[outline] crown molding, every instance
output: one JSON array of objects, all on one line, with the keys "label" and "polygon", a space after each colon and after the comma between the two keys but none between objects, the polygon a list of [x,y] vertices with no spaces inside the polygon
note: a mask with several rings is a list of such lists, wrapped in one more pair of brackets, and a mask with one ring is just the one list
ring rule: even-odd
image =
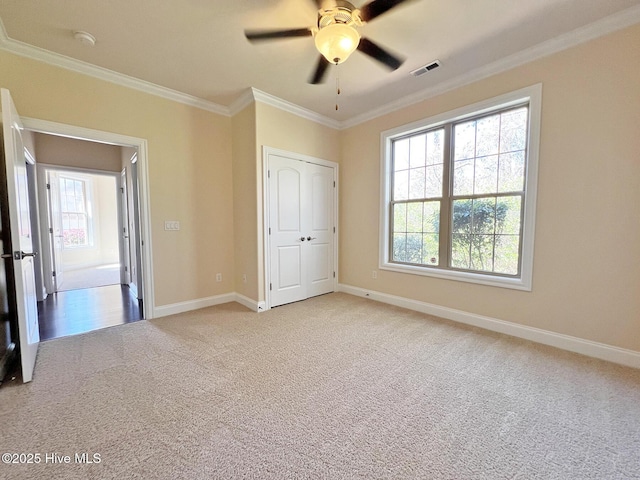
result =
[{"label": "crown molding", "polygon": [[349,128],[458,88],[594,39],[640,22],[640,4],[522,51],[468,72],[464,74],[376,108],[343,121],[338,121],[251,87],[241,95],[228,107],[190,95],[84,62],[12,39],[8,35],[0,18],[0,48],[11,53],[90,76],[115,84],[225,116],[233,116],[254,101],[270,105],[295,115],[334,129],[341,130]]},{"label": "crown molding", "polygon": [[129,88],[183,104],[195,107],[229,117],[229,109],[224,106],[187,94],[119,73],[37,47],[12,39],[8,35],[1,19],[0,20],[0,48],[14,54],[86,75],[121,86]]},{"label": "crown molding", "polygon": [[346,129],[390,113],[441,94],[489,77],[597,38],[633,25],[640,22],[640,4],[622,11],[522,51],[468,72],[462,75],[407,96],[397,101],[386,104],[342,122],[341,128]]},{"label": "crown molding", "polygon": [[342,123],[338,121],[317,113],[313,111],[261,91],[252,87],[251,89],[252,95],[255,101],[270,105],[298,116],[331,128],[340,130],[342,127]]}]

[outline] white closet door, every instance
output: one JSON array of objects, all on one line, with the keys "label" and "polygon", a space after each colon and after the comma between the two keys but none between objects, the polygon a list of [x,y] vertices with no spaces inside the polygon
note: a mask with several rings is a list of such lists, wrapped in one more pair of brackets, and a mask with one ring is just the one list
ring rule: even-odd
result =
[{"label": "white closet door", "polygon": [[307,221],[306,257],[307,261],[307,297],[315,296],[334,291],[334,282],[333,278],[334,270],[334,207],[333,203],[334,195],[334,175],[333,168],[307,163],[306,165],[308,189],[308,198],[309,209],[306,213]]},{"label": "white closet door", "polygon": [[333,273],[334,269],[334,172],[332,168],[305,162],[283,156],[271,154],[269,158],[269,216],[270,304],[276,306],[301,300],[333,291],[334,287]]}]

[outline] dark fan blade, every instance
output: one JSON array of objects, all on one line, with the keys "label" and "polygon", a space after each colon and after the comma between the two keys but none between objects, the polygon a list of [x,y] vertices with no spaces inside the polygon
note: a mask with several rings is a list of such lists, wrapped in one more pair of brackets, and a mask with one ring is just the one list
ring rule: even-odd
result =
[{"label": "dark fan blade", "polygon": [[382,63],[392,70],[395,70],[401,66],[404,60],[397,57],[371,41],[365,38],[361,38],[358,46],[358,50],[367,55]]},{"label": "dark fan blade", "polygon": [[296,37],[312,36],[310,28],[301,28],[299,29],[275,30],[245,30],[245,36],[250,41],[256,41]]},{"label": "dark fan blade", "polygon": [[374,0],[360,8],[360,13],[361,19],[368,22],[391,9],[401,4],[408,0]]},{"label": "dark fan blade", "polygon": [[308,82],[311,84],[317,84],[322,83],[324,77],[326,72],[327,68],[330,64],[324,56],[320,55],[315,71],[313,75]]}]

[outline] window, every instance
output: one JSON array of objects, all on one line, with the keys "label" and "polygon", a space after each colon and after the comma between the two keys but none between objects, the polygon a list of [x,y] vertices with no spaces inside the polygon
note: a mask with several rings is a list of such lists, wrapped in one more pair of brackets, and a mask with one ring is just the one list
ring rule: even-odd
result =
[{"label": "window", "polygon": [[383,188],[380,268],[384,269],[529,290],[531,285],[534,216],[541,87],[536,86],[383,133]]},{"label": "window", "polygon": [[86,246],[90,244],[89,240],[88,215],[86,187],[86,181],[60,176],[59,177],[59,183],[60,205],[62,222],[63,248],[72,248]]}]

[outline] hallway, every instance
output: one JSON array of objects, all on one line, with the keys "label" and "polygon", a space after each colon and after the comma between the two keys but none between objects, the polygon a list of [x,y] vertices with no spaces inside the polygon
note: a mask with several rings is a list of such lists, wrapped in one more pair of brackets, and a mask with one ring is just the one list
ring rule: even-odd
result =
[{"label": "hallway", "polygon": [[38,314],[40,337],[40,341],[83,333],[111,326],[134,322],[142,319],[142,307],[127,287],[118,284],[93,288],[58,292],[50,295],[43,301],[38,303]]}]

